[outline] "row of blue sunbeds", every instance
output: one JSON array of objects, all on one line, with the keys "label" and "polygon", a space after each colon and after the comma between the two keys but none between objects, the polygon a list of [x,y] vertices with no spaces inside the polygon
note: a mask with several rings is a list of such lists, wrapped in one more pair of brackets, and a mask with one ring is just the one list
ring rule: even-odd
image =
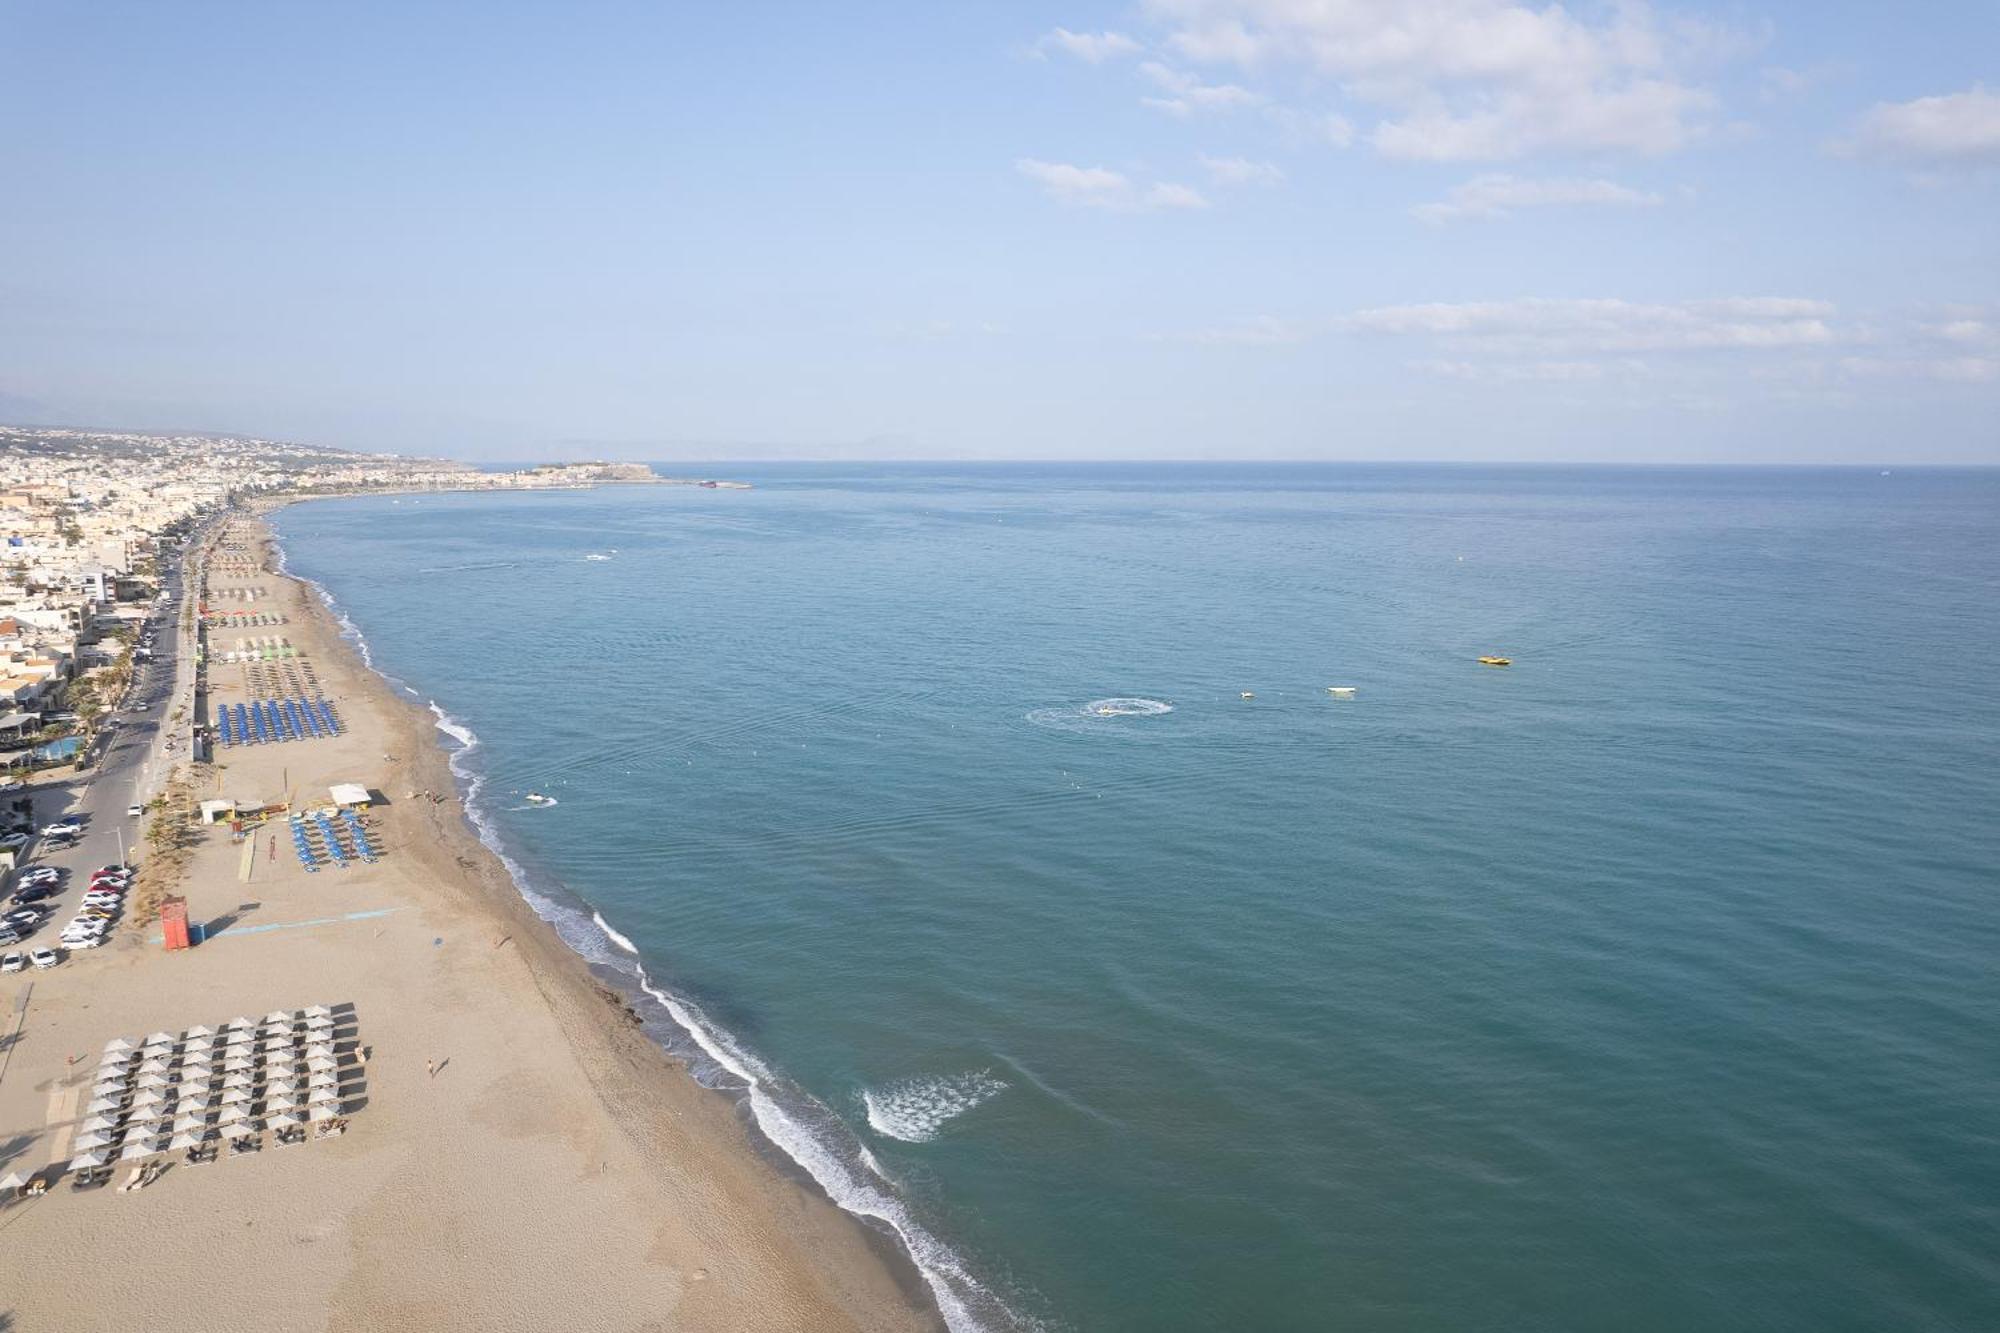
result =
[{"label": "row of blue sunbeds", "polygon": [[293,816],[290,825],[296,854],[303,868],[311,874],[329,863],[343,869],[353,860],[375,863],[379,854],[370,841],[362,820],[353,811],[341,811],[336,818],[321,812]]},{"label": "row of blue sunbeds", "polygon": [[223,746],[256,744],[340,735],[341,726],[330,704],[323,698],[289,698],[219,706],[216,713],[216,737]]}]

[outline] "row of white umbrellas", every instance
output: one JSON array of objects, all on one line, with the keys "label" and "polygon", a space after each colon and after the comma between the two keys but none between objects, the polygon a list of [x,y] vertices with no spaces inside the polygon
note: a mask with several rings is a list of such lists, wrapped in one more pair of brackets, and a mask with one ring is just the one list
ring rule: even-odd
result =
[{"label": "row of white umbrellas", "polygon": [[[76,1146],[83,1151],[69,1163],[73,1169],[101,1167],[114,1158],[126,1160],[197,1147],[220,1131],[232,1138],[250,1136],[260,1129],[253,1105],[262,1099],[268,1125],[281,1130],[336,1118],[341,1112],[332,1010],[317,1004],[294,1014],[274,1010],[260,1025],[245,1016],[231,1021],[222,1031],[198,1025],[179,1035],[156,1031],[138,1046],[119,1038],[107,1044]],[[221,1089],[214,1091],[219,1062]],[[128,1117],[122,1130],[116,1117]]]}]

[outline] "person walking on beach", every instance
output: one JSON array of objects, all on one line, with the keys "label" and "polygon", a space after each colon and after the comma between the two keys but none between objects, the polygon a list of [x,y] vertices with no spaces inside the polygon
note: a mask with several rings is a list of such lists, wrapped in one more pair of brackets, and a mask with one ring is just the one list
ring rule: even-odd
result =
[{"label": "person walking on beach", "polygon": [[435,1059],[427,1059],[426,1064],[428,1077],[434,1078],[437,1069],[437,1065]]}]

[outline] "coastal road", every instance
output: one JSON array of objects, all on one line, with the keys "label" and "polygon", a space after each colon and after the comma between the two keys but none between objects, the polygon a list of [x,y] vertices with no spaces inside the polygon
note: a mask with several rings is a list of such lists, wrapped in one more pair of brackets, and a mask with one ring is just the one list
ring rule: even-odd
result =
[{"label": "coastal road", "polygon": [[[177,557],[164,573],[161,586],[169,599],[154,606],[149,622],[154,656],[148,664],[136,665],[129,694],[102,724],[96,763],[74,780],[33,789],[36,835],[26,864],[51,865],[67,871],[60,894],[48,900],[56,909],[22,946],[58,948],[56,934],[77,909],[90,873],[97,866],[138,858],[144,822],[128,813],[131,806],[149,801],[171,763],[187,759],[189,713],[177,725],[170,720],[176,707],[192,711],[192,636],[179,625],[185,589],[181,562]],[[83,826],[78,840],[66,845],[42,839],[38,830],[64,816],[75,816]],[[199,549],[200,531],[189,550]]]}]

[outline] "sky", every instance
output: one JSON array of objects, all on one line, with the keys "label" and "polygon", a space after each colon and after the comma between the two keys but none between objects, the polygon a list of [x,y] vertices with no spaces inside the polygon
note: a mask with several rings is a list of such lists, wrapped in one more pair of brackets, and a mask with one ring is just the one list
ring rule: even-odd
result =
[{"label": "sky", "polygon": [[0,3],[0,422],[235,431],[365,449],[489,459],[1296,459],[2000,463],[2000,4],[1978,3],[1511,3],[1507,0],[1167,0],[912,4],[44,3]]}]

